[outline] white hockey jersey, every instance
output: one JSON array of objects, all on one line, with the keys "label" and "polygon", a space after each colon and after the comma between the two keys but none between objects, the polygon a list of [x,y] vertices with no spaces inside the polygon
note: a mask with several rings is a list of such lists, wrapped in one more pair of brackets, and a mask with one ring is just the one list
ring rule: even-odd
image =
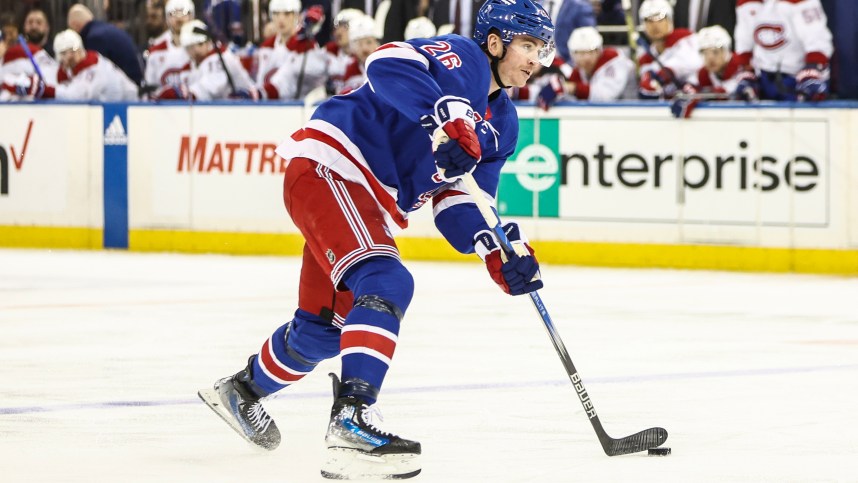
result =
[{"label": "white hockey jersey", "polygon": [[[609,47],[604,49],[595,66],[592,76],[588,76],[584,71],[577,67],[572,68],[567,77],[568,81],[575,83],[575,90],[574,95],[577,99],[595,102],[606,102],[613,101],[631,96],[634,88],[634,63],[626,56],[614,49]],[[561,71],[567,71],[570,67],[567,63],[561,67]]]},{"label": "white hockey jersey", "polygon": [[[187,78],[187,88],[197,101],[227,99],[232,93],[230,84],[216,51],[214,49],[197,65],[191,63],[190,71]],[[229,51],[224,49],[221,53],[235,87],[236,91],[250,91],[254,89],[253,82],[237,57]]]},{"label": "white hockey jersey", "polygon": [[270,99],[295,100],[300,100],[308,93],[314,89],[325,84],[328,77],[330,57],[326,49],[316,46],[304,52],[299,52],[287,49],[283,62],[263,85],[266,97]]},{"label": "white hockey jersey", "polygon": [[[23,48],[20,44],[15,44],[6,51],[0,63],[0,81],[9,84],[14,84],[32,77],[36,72],[31,61],[26,55]],[[44,77],[44,81],[49,85],[55,84],[59,65],[46,51],[36,44],[27,43],[35,61]],[[0,94],[0,101],[13,100],[16,96],[3,90]]]},{"label": "white hockey jersey", "polygon": [[739,75],[745,70],[740,56],[734,54],[721,73],[714,73],[702,68],[699,70],[696,81],[696,87],[700,90],[707,92],[730,94],[734,93],[741,79]]},{"label": "white hockey jersey", "polygon": [[44,97],[53,97],[60,100],[93,101],[108,102],[133,101],[138,99],[138,88],[118,67],[109,60],[94,51],[86,51],[86,57],[71,70],[60,69],[57,75],[57,83],[55,87],[47,86]]},{"label": "white hockey jersey", "polygon": [[827,27],[827,19],[819,0],[738,0],[736,9],[737,21],[735,32],[735,50],[747,61],[756,69],[771,72],[780,72],[794,76],[807,64],[820,64],[827,65],[833,52],[832,34]]},{"label": "white hockey jersey", "polygon": [[144,74],[144,78],[146,86],[157,86],[162,87],[180,85],[184,79],[188,72],[187,65],[191,60],[185,48],[174,44],[171,38],[153,45],[147,50],[146,59],[146,66]]},{"label": "white hockey jersey", "polygon": [[[665,40],[665,50],[659,54],[651,46],[651,52],[639,47],[638,56],[641,74],[648,72],[655,74],[662,70],[662,66],[672,71],[673,75],[681,85],[693,79],[703,65],[696,36],[688,29],[675,29]],[[658,55],[658,61],[655,60],[655,55]]]},{"label": "white hockey jersey", "polygon": [[288,52],[285,41],[279,33],[274,36],[267,38],[259,47],[257,51],[257,65],[256,82],[258,86],[262,87],[266,82],[270,81],[270,79],[279,66],[285,63]]}]

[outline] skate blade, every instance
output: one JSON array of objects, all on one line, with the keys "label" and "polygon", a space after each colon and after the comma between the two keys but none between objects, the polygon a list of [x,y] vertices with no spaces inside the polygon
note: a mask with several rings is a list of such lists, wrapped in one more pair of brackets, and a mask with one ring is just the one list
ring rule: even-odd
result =
[{"label": "skate blade", "polygon": [[217,392],[213,389],[202,389],[198,391],[198,395],[202,401],[237,433],[246,441],[252,445],[253,447],[269,451],[276,449],[277,445],[270,447],[261,446],[247,437],[242,428],[235,420],[230,413],[224,406]]},{"label": "skate blade", "polygon": [[328,448],[328,458],[322,467],[321,473],[323,477],[330,479],[348,480],[353,479],[406,479],[418,475],[421,471],[419,455],[415,454],[398,454],[372,455],[359,450],[346,448]]}]

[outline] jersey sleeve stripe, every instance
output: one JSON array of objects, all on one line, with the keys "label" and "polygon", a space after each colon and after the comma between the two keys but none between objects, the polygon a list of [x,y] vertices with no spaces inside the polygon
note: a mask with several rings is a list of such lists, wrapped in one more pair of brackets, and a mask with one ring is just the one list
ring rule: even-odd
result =
[{"label": "jersey sleeve stripe", "polygon": [[429,64],[429,60],[418,52],[409,44],[402,42],[393,42],[382,46],[370,55],[366,61],[366,69],[368,69],[371,63],[379,59],[389,58],[409,60],[415,61],[421,64],[428,70]]}]

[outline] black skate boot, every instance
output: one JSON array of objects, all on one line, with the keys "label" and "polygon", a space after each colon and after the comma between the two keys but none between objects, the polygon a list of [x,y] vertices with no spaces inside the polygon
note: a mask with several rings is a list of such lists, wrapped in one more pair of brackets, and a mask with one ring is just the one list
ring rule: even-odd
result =
[{"label": "black skate boot", "polygon": [[214,385],[213,389],[203,389],[198,392],[199,397],[219,416],[246,440],[255,445],[268,450],[274,450],[280,444],[281,438],[279,430],[271,417],[267,414],[260,401],[262,391],[252,382],[251,373],[253,358],[252,355],[246,368],[232,376],[218,380]]},{"label": "black skate boot", "polygon": [[341,384],[336,375],[330,374],[333,380],[335,400],[331,412],[331,418],[325,440],[327,446],[328,458],[321,471],[322,476],[331,479],[402,479],[414,477],[421,472],[419,457],[421,450],[421,443],[404,439],[396,435],[378,429],[371,421],[373,414],[380,416],[377,411],[365,404],[362,399],[354,396],[339,396],[343,389],[350,384],[369,385],[364,382],[350,380]]}]

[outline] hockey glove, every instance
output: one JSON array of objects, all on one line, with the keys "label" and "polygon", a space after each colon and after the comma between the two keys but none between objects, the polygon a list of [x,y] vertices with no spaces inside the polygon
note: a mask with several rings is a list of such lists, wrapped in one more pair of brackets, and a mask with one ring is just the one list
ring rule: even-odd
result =
[{"label": "hockey glove", "polygon": [[2,83],[2,89],[7,91],[20,97],[31,97],[35,99],[40,99],[44,95],[46,84],[36,75],[29,77],[23,77],[11,84],[6,82]]},{"label": "hockey glove", "polygon": [[733,95],[736,98],[748,102],[754,102],[758,100],[759,85],[759,81],[756,75],[753,71],[745,71],[738,74],[736,77],[739,81]]},{"label": "hockey glove", "polygon": [[548,76],[548,82],[540,91],[537,98],[537,103],[542,109],[546,111],[556,102],[558,98],[566,94],[565,89],[565,81],[559,74],[555,74]]},{"label": "hockey glove", "polygon": [[639,86],[639,98],[645,100],[656,100],[660,98],[663,92],[663,89],[659,79],[651,72],[647,71],[641,75]]},{"label": "hockey glove", "polygon": [[477,233],[474,240],[474,248],[479,257],[485,262],[491,277],[501,288],[504,292],[513,295],[520,295],[538,290],[543,287],[543,281],[538,278],[539,270],[539,265],[534,255],[534,251],[527,243],[527,239],[522,235],[517,223],[511,222],[503,226],[503,230],[507,237],[513,245],[523,245],[529,254],[523,257],[513,253],[509,259],[501,248],[497,239],[491,231],[485,230]]},{"label": "hockey glove", "polygon": [[434,156],[437,170],[444,181],[451,182],[469,172],[473,171],[481,158],[481,148],[475,129],[474,112],[466,99],[450,96],[444,96],[435,103],[434,115],[423,115],[420,120],[421,124],[430,135],[432,139]]},{"label": "hockey glove", "polygon": [[807,64],[796,76],[796,81],[797,85],[796,89],[799,101],[821,101],[827,99],[828,89],[828,83],[827,76],[825,72],[825,66],[821,64]]}]

